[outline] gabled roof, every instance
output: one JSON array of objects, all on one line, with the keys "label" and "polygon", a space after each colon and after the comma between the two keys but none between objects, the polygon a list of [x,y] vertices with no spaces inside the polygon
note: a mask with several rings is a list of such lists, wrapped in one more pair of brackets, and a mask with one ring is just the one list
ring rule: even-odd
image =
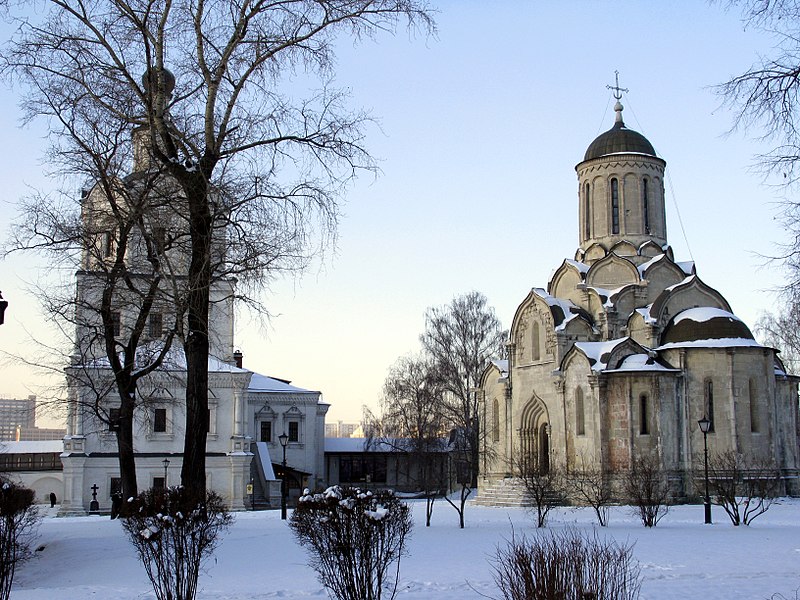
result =
[{"label": "gabled roof", "polygon": [[[591,369],[596,372],[615,370],[634,370],[642,370],[642,365],[647,363],[647,358],[653,358],[651,350],[641,345],[629,337],[625,337],[606,341],[592,342],[575,342],[563,359],[561,364],[563,369],[565,364],[576,354],[582,355],[587,361]],[[644,355],[644,359],[631,361],[623,368],[624,363],[631,355]],[[661,367],[654,367],[650,371]]]},{"label": "gabled roof", "polygon": [[584,318],[587,322],[591,324],[592,320],[590,315],[586,311],[569,300],[561,299],[551,295],[542,288],[533,288],[532,293],[542,299],[548,306],[554,321],[554,327],[556,331],[564,329],[569,321],[577,317]]}]

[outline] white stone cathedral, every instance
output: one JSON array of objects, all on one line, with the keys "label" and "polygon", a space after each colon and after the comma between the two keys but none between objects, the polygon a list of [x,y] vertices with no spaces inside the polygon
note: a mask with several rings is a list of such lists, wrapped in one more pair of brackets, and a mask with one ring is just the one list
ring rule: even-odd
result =
[{"label": "white stone cathedral", "polygon": [[697,422],[705,416],[712,422],[707,442],[711,453],[733,451],[770,464],[781,471],[784,494],[800,494],[798,482],[798,377],[787,374],[775,349],[759,344],[722,295],[699,279],[694,263],[676,262],[667,239],[663,177],[666,164],[643,135],[625,126],[618,92],[614,127],[594,139],[577,167],[579,246],[573,259],[564,259],[545,288],[533,288],[519,306],[511,324],[508,360],[497,361],[485,371],[480,389],[485,427],[478,496],[488,505],[515,473],[515,466],[529,459],[543,472],[555,465],[567,470],[600,469],[617,476],[629,470],[635,457],[646,453],[655,454],[679,498],[696,497],[691,473],[703,456],[703,435]]}]

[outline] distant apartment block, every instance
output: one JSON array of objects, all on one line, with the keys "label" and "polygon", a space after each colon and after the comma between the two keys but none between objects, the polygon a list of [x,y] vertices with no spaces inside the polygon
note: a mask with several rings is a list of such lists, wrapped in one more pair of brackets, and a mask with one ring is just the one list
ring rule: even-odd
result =
[{"label": "distant apartment block", "polygon": [[16,441],[18,430],[35,427],[36,405],[36,396],[32,395],[25,399],[16,399],[0,398],[0,441]]},{"label": "distant apartment block", "polygon": [[[360,437],[362,431],[361,422],[345,422],[340,420],[340,421],[325,424],[325,437],[340,438]],[[358,434],[355,437],[354,434]]]},{"label": "distant apartment block", "polygon": [[0,398],[0,441],[36,441],[59,440],[63,438],[66,430],[62,428],[40,428],[36,426],[36,396],[32,395],[25,399],[14,399]]}]

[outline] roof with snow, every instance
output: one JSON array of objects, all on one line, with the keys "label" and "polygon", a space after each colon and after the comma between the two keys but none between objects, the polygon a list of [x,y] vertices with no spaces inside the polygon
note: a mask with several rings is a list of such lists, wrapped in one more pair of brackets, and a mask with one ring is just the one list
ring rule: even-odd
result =
[{"label": "roof with snow", "polygon": [[[179,371],[186,370],[187,364],[184,349],[179,345],[173,345],[165,354],[160,369],[164,371]],[[139,346],[136,351],[136,360],[137,368],[143,368],[153,363],[158,356],[163,346],[162,342],[151,342]],[[208,367],[209,373],[249,373],[246,369],[240,368],[213,355],[208,356]],[[88,361],[84,364],[89,368],[95,368],[99,369],[110,368],[110,362],[105,355]]]},{"label": "roof with snow", "polygon": [[[403,452],[412,448],[414,440],[410,438],[341,438],[326,437],[324,447],[325,453],[352,453],[375,452]],[[447,440],[442,438],[431,451],[445,451],[447,448]]]},{"label": "roof with snow", "polygon": [[622,338],[607,341],[595,342],[575,342],[574,348],[585,355],[593,371],[604,371],[607,367],[613,351],[622,343],[626,342],[631,338]]},{"label": "roof with snow", "polygon": [[616,369],[605,371],[610,372],[657,371],[679,373],[681,369],[676,369],[662,363],[656,357],[649,354],[634,354],[624,358],[620,364]]},{"label": "roof with snow", "polygon": [[47,453],[61,453],[64,447],[62,440],[48,440],[44,441],[26,441],[0,442],[0,454],[24,454]]},{"label": "roof with snow", "polygon": [[673,347],[678,344],[685,345],[689,343],[693,345],[697,342],[725,341],[727,345],[743,346],[758,345],[746,324],[730,312],[714,307],[696,307],[684,310],[675,315],[665,329],[661,338],[662,348],[666,346]]},{"label": "roof with snow", "polygon": [[248,391],[253,392],[274,392],[309,394],[318,394],[318,391],[313,391],[294,386],[289,381],[268,376],[257,373],[253,373],[249,384]]},{"label": "roof with snow", "polygon": [[556,330],[561,330],[565,328],[568,322],[580,315],[590,323],[592,322],[591,316],[582,308],[578,306],[571,301],[558,298],[549,294],[544,288],[533,288],[532,291],[547,303],[554,320],[554,325]]}]

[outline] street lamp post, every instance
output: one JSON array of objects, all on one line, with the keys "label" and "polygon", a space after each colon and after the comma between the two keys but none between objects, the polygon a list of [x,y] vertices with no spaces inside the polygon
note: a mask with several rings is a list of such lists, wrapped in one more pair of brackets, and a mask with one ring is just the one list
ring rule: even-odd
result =
[{"label": "street lamp post", "polygon": [[282,468],[281,491],[281,519],[286,521],[287,515],[287,506],[286,471],[286,451],[288,440],[287,434],[285,432],[278,436],[278,439],[283,451]]},{"label": "street lamp post", "polygon": [[162,462],[164,469],[164,485],[165,491],[168,487],[168,467],[170,463],[169,459],[165,458]]},{"label": "street lamp post", "polygon": [[697,422],[703,434],[704,444],[704,464],[705,486],[704,513],[705,511],[705,524],[712,524],[711,513],[711,505],[709,491],[708,458],[708,454],[707,435],[711,427],[711,421],[705,416]]}]

